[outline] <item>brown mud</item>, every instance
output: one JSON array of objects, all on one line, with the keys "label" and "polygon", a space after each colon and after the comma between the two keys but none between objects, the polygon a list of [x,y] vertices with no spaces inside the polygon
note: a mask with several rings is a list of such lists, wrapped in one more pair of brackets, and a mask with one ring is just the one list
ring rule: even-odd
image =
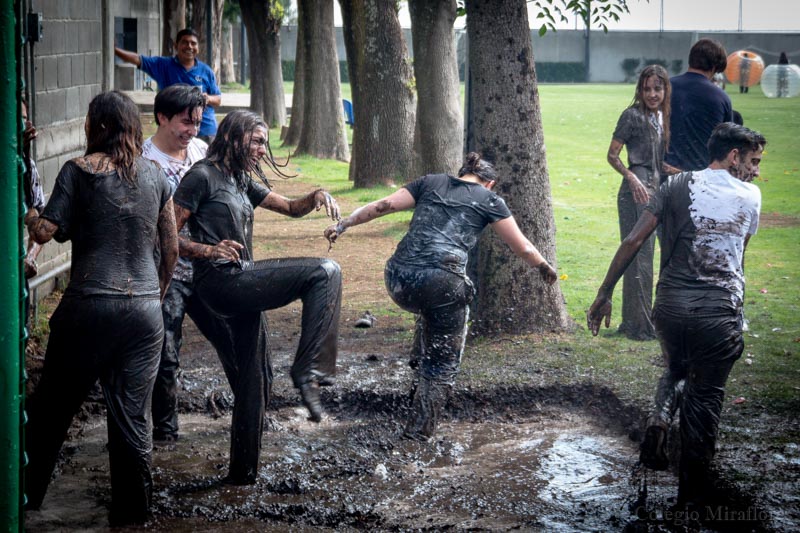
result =
[{"label": "brown mud", "polygon": [[[678,483],[674,472],[644,472],[636,467],[645,401],[621,399],[612,388],[569,372],[539,368],[532,354],[509,355],[502,366],[487,367],[478,348],[467,346],[468,364],[458,379],[435,438],[427,444],[400,438],[409,402],[410,371],[407,364],[412,324],[410,316],[376,311],[393,308],[383,288],[382,268],[394,245],[376,226],[346,235],[330,254],[342,265],[345,279],[337,383],[321,390],[326,416],[320,424],[311,423],[288,374],[300,327],[299,303],[268,314],[275,379],[256,485],[240,487],[220,483],[227,472],[232,396],[215,353],[187,318],[181,361],[179,441],[155,446],[153,454],[153,520],[145,526],[120,531],[259,531],[376,530],[673,531],[787,531],[800,529],[800,448],[797,444],[798,423],[754,405],[722,412],[714,504],[690,517],[671,512]],[[63,457],[41,509],[25,514],[27,531],[103,531],[108,529],[109,480],[104,406],[98,400],[87,402],[63,449]],[[321,236],[326,223],[318,217],[307,224],[269,214],[256,217],[256,255],[324,255],[328,245]],[[352,324],[368,308],[378,316],[374,328],[356,329]],[[672,430],[671,464],[677,464],[676,431]],[[28,359],[32,379],[41,360],[34,355]]]}]

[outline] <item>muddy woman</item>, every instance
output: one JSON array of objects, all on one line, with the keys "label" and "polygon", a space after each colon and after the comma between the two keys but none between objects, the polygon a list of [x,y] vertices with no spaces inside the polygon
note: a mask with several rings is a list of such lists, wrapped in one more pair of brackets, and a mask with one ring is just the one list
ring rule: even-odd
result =
[{"label": "muddy woman", "polygon": [[[40,508],[71,420],[99,377],[107,408],[111,487],[111,526],[143,523],[148,519],[152,492],[151,463],[152,443],[149,417],[150,401],[160,357],[163,334],[160,300],[165,294],[179,253],[170,186],[160,167],[142,157],[142,133],[138,108],[128,96],[115,91],[98,95],[90,103],[85,128],[87,143],[86,155],[67,162],[58,174],[52,195],[41,215],[28,218],[29,235],[41,245],[53,238],[60,242],[72,240],[72,273],[68,287],[50,321],[50,333],[41,380],[28,405],[30,417],[25,447],[30,462],[26,470],[27,508]],[[154,254],[160,241],[160,265],[155,265]]]},{"label": "muddy woman", "polygon": [[229,333],[209,331],[214,346],[224,345],[227,338],[215,339],[216,334],[230,335],[234,342],[233,351],[219,350],[218,354],[235,397],[232,417],[230,465],[226,482],[233,484],[253,484],[256,480],[266,402],[272,375],[267,357],[265,327],[262,311],[279,308],[299,299],[303,302],[301,336],[290,374],[313,421],[319,422],[323,415],[318,386],[332,383],[337,356],[337,343],[341,296],[341,270],[336,262],[323,258],[292,258],[253,260],[252,245],[254,207],[260,207],[293,217],[300,217],[324,207],[328,217],[339,220],[339,206],[327,192],[318,189],[299,199],[290,200],[272,191],[261,167],[262,161],[280,174],[280,170],[269,149],[267,125],[257,114],[247,111],[233,111],[220,123],[218,133],[208,149],[207,158],[196,163],[184,177],[174,195],[175,215],[178,231],[187,223],[192,239],[179,236],[180,256],[193,259],[195,292],[204,304],[228,323]]},{"label": "muddy woman", "polygon": [[667,368],[657,384],[654,409],[648,420],[639,460],[645,467],[666,471],[668,465],[666,440],[675,410],[680,407],[681,454],[679,468],[678,506],[700,509],[711,493],[709,467],[713,457],[725,386],[730,370],[743,351],[742,316],[744,285],[743,264],[745,248],[758,226],[761,201],[760,190],[750,182],[757,176],[766,140],[763,135],[728,121],[716,127],[708,143],[712,163],[705,170],[684,172],[670,177],[651,199],[633,229],[618,248],[595,300],[587,313],[587,323],[593,335],[597,335],[604,318],[606,327],[610,325],[611,301],[614,287],[645,241],[660,223],[661,267],[652,316]]},{"label": "muddy woman", "polygon": [[404,431],[406,437],[425,441],[434,435],[440,413],[446,402],[458,372],[467,332],[469,305],[474,295],[474,289],[466,274],[468,253],[488,224],[512,250],[551,283],[556,281],[557,273],[527,238],[522,234],[504,200],[491,191],[498,177],[494,167],[475,153],[469,153],[457,177],[444,174],[426,175],[408,184],[389,196],[361,207],[345,218],[325,230],[325,237],[332,243],[349,228],[397,211],[415,209],[409,229],[385,267],[385,281],[389,296],[402,308],[417,315],[414,347],[410,363],[414,373],[412,384],[412,410]]}]

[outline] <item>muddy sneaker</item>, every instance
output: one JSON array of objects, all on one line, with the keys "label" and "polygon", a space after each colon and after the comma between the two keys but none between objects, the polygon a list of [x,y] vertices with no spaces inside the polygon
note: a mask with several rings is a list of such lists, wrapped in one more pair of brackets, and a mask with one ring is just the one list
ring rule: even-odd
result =
[{"label": "muddy sneaker", "polygon": [[154,442],[163,443],[172,443],[178,441],[179,437],[177,433],[165,432],[154,430],[152,437]]},{"label": "muddy sneaker", "polygon": [[323,412],[321,404],[319,386],[316,382],[310,381],[300,386],[300,392],[303,405],[309,410],[309,420],[316,422],[320,422],[322,419]]},{"label": "muddy sneaker", "polygon": [[667,470],[669,466],[669,460],[666,451],[667,429],[659,425],[650,425],[647,429],[640,448],[640,462],[646,467],[653,470],[662,471]]},{"label": "muddy sneaker", "polygon": [[369,312],[371,311],[367,311],[354,323],[354,327],[359,328],[370,328],[375,326],[378,320]]}]

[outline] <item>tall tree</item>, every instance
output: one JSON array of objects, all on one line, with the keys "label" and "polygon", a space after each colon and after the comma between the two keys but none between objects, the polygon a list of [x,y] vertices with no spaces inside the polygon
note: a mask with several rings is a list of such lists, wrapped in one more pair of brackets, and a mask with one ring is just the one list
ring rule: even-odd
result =
[{"label": "tall tree", "polygon": [[414,142],[416,159],[414,175],[433,173],[456,173],[462,160],[463,148],[463,118],[460,99],[460,89],[453,24],[457,15],[457,0],[408,0],[412,26],[412,39],[414,54],[414,69],[418,99],[417,103]]},{"label": "tall tree", "polygon": [[210,0],[211,6],[211,45],[210,50],[207,44],[207,21],[208,17],[207,6],[208,0],[190,0],[192,8],[191,27],[198,33],[199,55],[213,70],[218,81],[220,77],[220,46],[222,31],[222,20],[224,0]]},{"label": "tall tree", "polygon": [[271,127],[283,126],[286,122],[285,97],[283,87],[283,78],[280,53],[280,29],[284,12],[281,0],[239,0],[243,20],[246,26],[250,68],[250,80],[251,110],[262,115],[266,123]]},{"label": "tall tree", "polygon": [[[555,228],[532,46],[525,0],[466,0],[467,30],[469,42],[469,76],[467,150],[480,152],[496,165],[500,179],[495,189],[506,201],[523,232],[554,266],[556,261]],[[515,333],[565,329],[571,325],[558,284],[549,285],[523,262],[510,257],[507,246],[490,232],[486,232],[480,241],[478,256],[478,290],[476,330],[485,334],[499,332]]]},{"label": "tall tree", "polygon": [[383,0],[339,0],[342,6],[345,43],[349,48],[347,53],[350,72],[355,69],[351,82],[355,81],[357,89],[353,102],[354,111],[353,158],[350,168],[350,175],[356,187],[367,187],[407,180],[413,176],[413,138],[415,115],[415,100],[412,71],[407,49],[399,21],[395,2]]},{"label": "tall tree", "polygon": [[233,41],[233,25],[238,24],[241,18],[241,11],[238,2],[233,2],[229,1],[225,3],[223,14],[222,31],[220,51],[221,63],[220,76],[218,80],[220,84],[225,84],[237,82],[236,74],[234,66]]},{"label": "tall tree", "polygon": [[295,153],[345,161],[349,160],[349,147],[347,141],[342,106],[339,67],[334,29],[333,0],[299,0],[300,26],[302,26],[303,41],[297,44],[304,47],[303,84],[303,100],[304,104],[302,128]]},{"label": "tall tree", "polygon": [[174,40],[178,32],[186,27],[186,0],[163,0],[162,9],[163,9],[162,48],[162,55],[171,57],[174,53]]},{"label": "tall tree", "polygon": [[300,23],[301,14],[303,6],[298,3],[295,15],[297,18],[297,31],[293,90],[290,123],[283,136],[283,146],[289,145],[293,146],[298,143],[302,129],[304,109],[304,86],[305,48],[302,44],[305,42],[304,27]]}]

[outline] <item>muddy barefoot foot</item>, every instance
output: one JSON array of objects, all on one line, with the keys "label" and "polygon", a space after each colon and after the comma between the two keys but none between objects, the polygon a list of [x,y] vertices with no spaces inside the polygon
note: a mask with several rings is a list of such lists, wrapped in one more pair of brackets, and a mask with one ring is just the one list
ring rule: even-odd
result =
[{"label": "muddy barefoot foot", "polygon": [[309,420],[315,422],[319,422],[322,420],[323,410],[321,405],[319,384],[313,381],[309,381],[300,386],[300,392],[303,405],[309,410]]}]

